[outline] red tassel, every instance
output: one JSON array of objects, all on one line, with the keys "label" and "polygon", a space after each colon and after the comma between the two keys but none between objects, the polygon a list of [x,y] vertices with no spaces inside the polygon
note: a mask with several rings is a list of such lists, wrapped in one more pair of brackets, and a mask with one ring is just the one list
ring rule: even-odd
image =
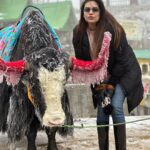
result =
[{"label": "red tassel", "polygon": [[25,65],[25,61],[23,60],[18,60],[20,61],[11,62],[7,62],[5,63],[7,67],[7,72],[15,72],[22,73],[24,71]]},{"label": "red tassel", "polygon": [[24,71],[25,65],[25,61],[23,60],[21,60],[13,62],[6,62],[0,58],[0,70],[2,71],[9,72],[13,72],[22,73]]},{"label": "red tassel", "polygon": [[6,62],[0,58],[0,83],[3,82],[3,77],[5,76],[7,84],[10,85],[10,84],[14,86],[15,85],[19,82],[22,72],[23,73],[25,66],[25,61],[23,60],[21,60],[13,62]]},{"label": "red tassel", "polygon": [[110,32],[106,32],[105,31],[104,36],[101,49],[97,58],[97,59],[90,61],[86,61],[75,58],[72,58],[73,69],[72,74],[72,81],[75,83],[80,83],[93,84],[97,83],[102,82],[107,79],[107,69],[109,54],[109,48],[111,39],[111,35]]}]

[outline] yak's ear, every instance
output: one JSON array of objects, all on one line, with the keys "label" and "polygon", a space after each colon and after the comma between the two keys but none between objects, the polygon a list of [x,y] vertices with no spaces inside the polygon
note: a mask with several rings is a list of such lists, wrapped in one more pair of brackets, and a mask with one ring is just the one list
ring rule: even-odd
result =
[{"label": "yak's ear", "polygon": [[34,63],[35,62],[27,63],[26,61],[26,66],[21,76],[21,81],[25,84],[28,82],[32,82],[33,79],[34,81],[37,76],[38,74],[38,68],[39,68],[38,64]]},{"label": "yak's ear", "polygon": [[20,79],[20,80],[24,85],[28,85],[27,84],[29,80],[29,71],[27,70],[25,70],[22,75]]}]

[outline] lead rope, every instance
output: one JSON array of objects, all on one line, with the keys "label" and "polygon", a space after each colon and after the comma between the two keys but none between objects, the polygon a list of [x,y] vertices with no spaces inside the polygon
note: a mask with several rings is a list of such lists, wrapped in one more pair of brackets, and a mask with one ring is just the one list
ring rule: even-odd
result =
[{"label": "lead rope", "polygon": [[126,122],[122,123],[118,123],[105,125],[85,125],[81,123],[81,125],[63,125],[59,127],[75,128],[95,128],[106,127],[113,126],[117,126],[121,125],[134,123],[143,121],[150,120],[150,116],[149,118],[142,119],[131,121]]}]

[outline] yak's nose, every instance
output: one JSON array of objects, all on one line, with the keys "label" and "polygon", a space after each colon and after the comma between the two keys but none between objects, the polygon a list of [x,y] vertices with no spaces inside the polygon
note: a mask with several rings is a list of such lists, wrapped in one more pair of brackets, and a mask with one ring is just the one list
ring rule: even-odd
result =
[{"label": "yak's nose", "polygon": [[52,114],[52,113],[45,115],[43,119],[43,125],[46,126],[52,127],[56,126],[60,126],[60,125],[64,124],[65,119],[65,115],[64,112],[60,112],[62,113],[56,113]]},{"label": "yak's nose", "polygon": [[56,118],[52,118],[52,120],[48,122],[49,124],[49,126],[58,126],[64,124],[64,119],[59,117],[54,117]]}]

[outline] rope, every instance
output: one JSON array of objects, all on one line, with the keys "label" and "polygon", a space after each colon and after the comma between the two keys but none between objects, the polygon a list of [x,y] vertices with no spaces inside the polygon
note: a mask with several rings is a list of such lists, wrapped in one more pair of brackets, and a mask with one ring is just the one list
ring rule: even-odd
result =
[{"label": "rope", "polygon": [[72,128],[97,128],[102,127],[115,126],[127,124],[138,122],[143,121],[150,120],[150,118],[144,118],[146,119],[142,119],[131,121],[126,122],[122,123],[118,123],[103,125],[83,125],[85,124],[77,125],[63,125],[59,127]]}]

